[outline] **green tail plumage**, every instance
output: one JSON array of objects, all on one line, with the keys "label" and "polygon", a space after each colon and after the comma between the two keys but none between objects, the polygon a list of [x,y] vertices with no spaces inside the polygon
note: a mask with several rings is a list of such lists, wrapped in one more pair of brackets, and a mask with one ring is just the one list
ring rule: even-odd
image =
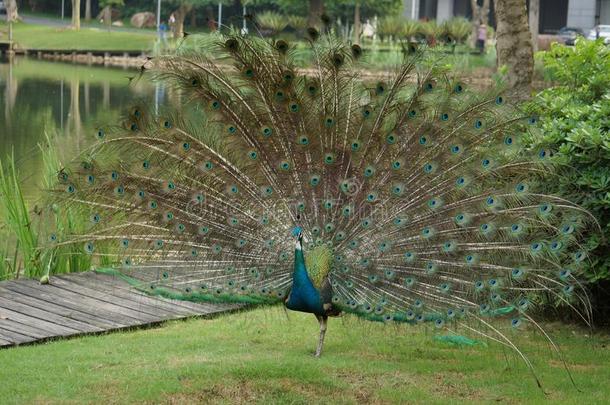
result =
[{"label": "green tail plumage", "polygon": [[[214,59],[197,52],[153,61],[157,75],[180,91],[182,104],[158,116],[144,107],[133,108],[119,126],[99,129],[98,142],[83,158],[82,165],[62,172],[57,190],[67,203],[80,207],[91,216],[91,230],[53,243],[82,244],[85,253],[103,253],[117,259],[117,269],[159,268],[159,277],[146,288],[176,298],[261,303],[282,303],[291,292],[294,244],[290,234],[295,225],[301,227],[308,275],[330,311],[344,310],[370,320],[410,322],[432,321],[440,330],[455,326],[478,337],[485,337],[516,349],[509,331],[530,323],[538,327],[530,314],[535,302],[543,295],[567,304],[588,320],[588,303],[576,278],[586,253],[577,241],[587,216],[582,210],[559,197],[541,194],[536,183],[550,169],[552,150],[527,151],[521,146],[537,119],[523,115],[498,87],[487,91],[472,90],[450,77],[441,63],[416,48],[386,81],[372,82],[359,77],[362,51],[323,37],[311,45],[313,69],[301,73],[294,65],[290,43],[230,35],[216,41],[208,52]],[[491,321],[493,317],[504,318],[499,324]]]}]

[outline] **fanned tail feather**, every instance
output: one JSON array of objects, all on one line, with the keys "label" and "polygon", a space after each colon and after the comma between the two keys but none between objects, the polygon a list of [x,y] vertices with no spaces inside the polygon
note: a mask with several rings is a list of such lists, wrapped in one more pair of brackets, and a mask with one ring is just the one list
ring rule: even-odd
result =
[{"label": "fanned tail feather", "polygon": [[[290,229],[302,226],[307,250],[326,243],[335,256],[329,278],[334,292],[332,302],[337,308],[370,320],[408,322],[432,321],[441,331],[456,325],[514,349],[531,365],[501,326],[517,331],[525,322],[540,327],[529,314],[541,297],[562,301],[588,321],[591,308],[577,277],[581,264],[588,256],[577,240],[588,220],[587,212],[561,198],[541,193],[537,183],[550,171],[552,150],[527,151],[522,145],[536,121],[515,108],[500,87],[486,91],[468,90],[466,84],[452,78],[438,60],[416,49],[386,81],[370,82],[360,78],[361,50],[323,37],[311,43],[312,74],[301,74],[291,59],[294,49],[287,43],[229,34],[216,41],[207,54],[195,52],[154,61],[158,76],[180,90],[183,104],[158,117],[143,106],[132,109],[119,127],[99,129],[99,142],[82,157],[84,163],[70,171],[61,171],[57,192],[69,204],[85,211],[92,221],[87,234],[72,235],[53,243],[82,245],[88,254],[116,257],[119,269],[159,268],[159,277],[144,288],[184,299],[260,303],[282,302],[291,287],[293,248]],[[503,325],[490,322],[493,317],[508,318]]]}]

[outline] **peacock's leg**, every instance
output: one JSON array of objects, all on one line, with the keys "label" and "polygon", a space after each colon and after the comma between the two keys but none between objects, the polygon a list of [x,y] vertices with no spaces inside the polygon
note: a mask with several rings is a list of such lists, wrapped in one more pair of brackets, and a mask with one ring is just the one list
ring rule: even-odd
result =
[{"label": "peacock's leg", "polygon": [[315,354],[315,357],[320,357],[321,355],[325,334],[327,327],[327,321],[328,317],[326,316],[320,316],[316,315],[317,318],[320,324],[320,332],[318,344]]}]

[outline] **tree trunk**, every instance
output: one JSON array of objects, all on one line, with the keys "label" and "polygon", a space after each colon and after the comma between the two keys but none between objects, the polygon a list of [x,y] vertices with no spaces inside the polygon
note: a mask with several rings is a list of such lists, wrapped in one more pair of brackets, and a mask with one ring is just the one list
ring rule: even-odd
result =
[{"label": "tree trunk", "polygon": [[532,48],[535,53],[538,49],[538,44],[539,22],[540,0],[530,0],[529,5],[529,27],[531,32],[532,38]]},{"label": "tree trunk", "polygon": [[80,0],[72,0],[72,27],[76,30],[80,30]]},{"label": "tree trunk", "polygon": [[529,98],[533,71],[533,54],[526,7],[526,0],[495,0],[495,12],[497,24],[496,39],[497,63],[498,67],[506,66],[508,83],[510,88],[516,91],[518,98]]},{"label": "tree trunk", "polygon": [[197,26],[197,14],[196,9],[193,9],[191,13],[190,25],[192,28],[196,28]]},{"label": "tree trunk", "polygon": [[354,40],[354,44],[360,44],[361,28],[360,7],[360,2],[356,1],[355,5],[354,14],[354,23],[353,30]]},{"label": "tree trunk", "polygon": [[15,0],[7,0],[5,4],[6,4],[6,20],[7,22],[20,20],[19,19],[17,1]]},{"label": "tree trunk", "polygon": [[111,19],[113,18],[111,17],[112,13],[111,6],[105,6],[102,12],[103,14],[103,19],[104,23],[108,28],[109,29],[112,23]]},{"label": "tree trunk", "polygon": [[91,0],[86,0],[85,3],[85,21],[90,21],[92,17],[91,16]]},{"label": "tree trunk", "polygon": [[184,37],[184,21],[187,15],[192,9],[192,5],[188,4],[181,4],[179,8],[174,12],[175,20],[176,18],[175,25],[174,36],[176,39]]},{"label": "tree trunk", "polygon": [[472,16],[472,24],[471,43],[473,47],[476,46],[477,37],[478,31],[479,26],[483,23],[488,25],[489,21],[490,1],[488,0],[483,0],[482,6],[478,6],[478,0],[471,0]]},{"label": "tree trunk", "polygon": [[309,0],[308,19],[307,21],[308,27],[314,27],[320,30],[322,29],[321,17],[324,12],[324,0]]}]

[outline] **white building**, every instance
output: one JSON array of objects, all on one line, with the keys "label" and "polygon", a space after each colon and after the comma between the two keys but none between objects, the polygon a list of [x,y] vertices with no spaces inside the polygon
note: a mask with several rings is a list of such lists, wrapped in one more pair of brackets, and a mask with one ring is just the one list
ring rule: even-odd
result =
[{"label": "white building", "polygon": [[[540,0],[540,33],[554,33],[561,28],[566,26],[580,28],[586,31],[598,24],[610,24],[610,0]],[[404,16],[411,19],[418,19],[427,18],[442,21],[455,16],[461,16],[470,17],[472,12],[471,0],[404,0]],[[489,0],[491,4],[490,24],[495,25],[493,13],[493,0]],[[478,4],[482,4],[482,0],[478,0]]]}]

